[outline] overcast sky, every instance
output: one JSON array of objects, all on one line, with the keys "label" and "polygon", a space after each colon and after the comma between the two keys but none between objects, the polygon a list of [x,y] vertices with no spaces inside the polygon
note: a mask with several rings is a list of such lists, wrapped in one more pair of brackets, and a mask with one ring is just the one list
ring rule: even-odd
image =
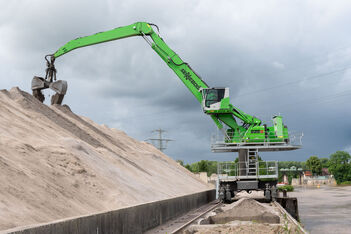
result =
[{"label": "overcast sky", "polygon": [[[75,1],[63,0],[58,1],[38,0],[0,0],[0,90],[18,86],[23,90],[30,92],[30,82],[34,75],[44,76],[45,67],[44,55],[54,52],[69,40],[141,21],[151,22],[159,25],[161,35],[168,45],[199,74],[212,87],[230,87],[231,103],[245,112],[258,117],[271,125],[270,118],[275,114],[281,113],[290,131],[304,133],[303,149],[290,152],[274,152],[261,154],[265,160],[305,160],[312,155],[327,157],[337,150],[351,150],[351,26],[351,1],[267,0],[263,1],[209,0],[148,1],[126,0]],[[210,136],[217,129],[209,116],[204,115],[198,102],[175,75],[141,37],[135,37],[75,50],[57,59],[58,79],[67,80],[69,87],[64,102],[77,114],[86,116],[99,123],[125,131],[130,136],[142,140],[152,137],[151,131],[158,128],[167,130],[166,137],[173,139],[165,152],[173,158],[191,162],[203,159],[212,160],[233,160],[237,154],[210,153]]]}]

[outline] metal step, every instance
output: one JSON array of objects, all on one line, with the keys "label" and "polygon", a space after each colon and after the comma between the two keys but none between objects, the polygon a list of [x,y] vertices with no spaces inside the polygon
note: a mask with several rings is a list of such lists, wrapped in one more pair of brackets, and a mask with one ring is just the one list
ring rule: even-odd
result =
[{"label": "metal step", "polygon": [[258,175],[257,174],[257,169],[258,153],[258,149],[249,149],[248,152],[247,173],[247,175],[252,176]]}]

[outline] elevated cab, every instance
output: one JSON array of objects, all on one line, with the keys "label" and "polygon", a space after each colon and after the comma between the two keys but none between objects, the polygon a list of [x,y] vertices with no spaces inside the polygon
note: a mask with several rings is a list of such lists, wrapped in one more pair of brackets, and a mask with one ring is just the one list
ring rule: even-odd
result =
[{"label": "elevated cab", "polygon": [[229,88],[224,88],[216,87],[218,88],[213,88],[201,89],[202,97],[203,97],[202,102],[202,107],[204,112],[209,114],[218,112],[222,109],[227,109],[229,104]]}]

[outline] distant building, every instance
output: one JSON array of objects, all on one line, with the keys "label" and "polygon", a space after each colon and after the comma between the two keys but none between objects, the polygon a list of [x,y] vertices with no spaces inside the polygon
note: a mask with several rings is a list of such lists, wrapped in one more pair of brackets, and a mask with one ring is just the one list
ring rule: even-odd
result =
[{"label": "distant building", "polygon": [[200,172],[198,173],[194,173],[194,175],[195,175],[203,181],[203,182],[208,183],[208,179],[207,172]]},{"label": "distant building", "polygon": [[322,171],[322,175],[318,176],[313,176],[311,171],[304,171],[303,174],[303,180],[300,176],[300,178],[293,178],[292,180],[292,184],[293,186],[298,185],[316,186],[327,185],[336,185],[336,182],[332,175],[331,176],[327,168],[323,168]]},{"label": "distant building", "polygon": [[331,175],[328,169],[329,168],[322,168],[322,176],[327,176]]},{"label": "distant building", "polygon": [[304,177],[311,177],[312,176],[312,172],[310,171],[305,171],[304,173]]}]

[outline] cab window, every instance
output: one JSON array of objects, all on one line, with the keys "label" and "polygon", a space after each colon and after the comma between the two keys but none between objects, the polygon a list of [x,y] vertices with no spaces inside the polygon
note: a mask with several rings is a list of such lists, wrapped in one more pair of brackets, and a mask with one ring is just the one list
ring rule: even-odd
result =
[{"label": "cab window", "polygon": [[223,99],[224,95],[225,89],[207,89],[206,92],[205,101],[205,105],[206,107],[210,107],[210,105],[221,101]]}]

